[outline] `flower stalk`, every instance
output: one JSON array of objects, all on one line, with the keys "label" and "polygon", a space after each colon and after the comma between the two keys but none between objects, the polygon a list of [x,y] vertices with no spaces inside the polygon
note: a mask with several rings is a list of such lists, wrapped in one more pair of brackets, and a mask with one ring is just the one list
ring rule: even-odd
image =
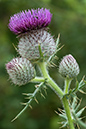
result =
[{"label": "flower stalk", "polygon": [[67,94],[72,80],[67,78],[65,80],[65,84],[64,88],[65,86],[64,93]]},{"label": "flower stalk", "polygon": [[60,98],[62,98],[64,94],[60,87],[52,80],[47,71],[46,67],[46,63],[44,62],[39,62],[38,65],[40,68],[44,77],[47,81],[47,84],[54,90],[56,94],[58,94]]},{"label": "flower stalk", "polygon": [[72,116],[70,110],[69,104],[67,99],[65,95],[62,99],[63,104],[65,112],[66,112],[66,114],[69,126],[70,129],[74,129],[74,126]]},{"label": "flower stalk", "polygon": [[44,77],[35,77],[35,78],[31,80],[31,82],[35,83],[39,82],[37,83],[44,82],[46,81]]},{"label": "flower stalk", "polygon": [[[62,99],[63,105],[67,116],[68,122],[70,129],[74,129],[73,121],[72,118],[69,105],[68,101],[65,95],[59,86],[52,80],[47,71],[46,67],[46,63],[45,62],[42,62],[38,63],[38,64],[41,70],[43,75],[47,80],[47,82],[51,88],[52,89],[53,89],[56,94],[59,94],[57,95],[61,98],[59,99]],[[68,88],[70,84],[70,81],[68,80],[66,80],[66,87],[65,92],[68,92]]]}]

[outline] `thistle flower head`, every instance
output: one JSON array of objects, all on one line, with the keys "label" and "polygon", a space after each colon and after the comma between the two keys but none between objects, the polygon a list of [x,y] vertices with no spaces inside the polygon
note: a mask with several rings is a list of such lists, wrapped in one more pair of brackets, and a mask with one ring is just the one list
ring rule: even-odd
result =
[{"label": "thistle flower head", "polygon": [[42,28],[43,29],[33,30],[31,32],[22,34],[19,41],[18,47],[18,51],[21,56],[30,60],[38,60],[40,58],[39,45],[40,45],[42,53],[43,53],[43,57],[47,58],[54,53],[56,49],[56,45],[53,38],[46,30]]},{"label": "thistle flower head", "polygon": [[80,70],[79,71],[79,66],[74,58],[70,53],[69,55],[67,55],[64,57],[63,58],[61,62],[60,61],[59,69],[59,73],[64,77],[74,78],[75,77],[78,75]]},{"label": "thistle flower head", "polygon": [[45,8],[46,9],[41,8],[40,10],[39,8],[35,10],[33,9],[26,11],[26,10],[19,13],[15,14],[10,18],[9,23],[9,29],[16,34],[18,34],[26,32],[31,30],[38,29],[46,27],[50,24],[52,15],[49,10]]},{"label": "thistle flower head", "polygon": [[32,79],[35,77],[35,70],[31,63],[30,62],[30,61],[25,58],[16,58],[12,59],[9,63],[6,64],[6,68],[11,80],[12,80],[13,83],[17,85],[23,85],[27,83]]}]

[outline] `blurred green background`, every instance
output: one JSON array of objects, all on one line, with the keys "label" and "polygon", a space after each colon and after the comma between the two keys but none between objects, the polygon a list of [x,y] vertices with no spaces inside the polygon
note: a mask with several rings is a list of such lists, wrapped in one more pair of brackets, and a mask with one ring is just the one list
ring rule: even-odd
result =
[{"label": "blurred green background", "polygon": [[[55,63],[59,64],[60,58],[61,58],[65,55],[70,53],[76,58],[78,63],[79,63],[81,71],[79,77],[78,75],[79,82],[83,75],[86,75],[86,0],[0,0],[0,129],[58,129],[61,125],[57,123],[61,121],[61,120],[58,115],[53,111],[57,110],[58,112],[58,107],[62,108],[61,102],[59,98],[56,96],[52,90],[48,88],[46,99],[44,99],[38,95],[39,104],[34,103],[32,104],[33,108],[33,109],[28,108],[15,122],[11,123],[11,121],[15,116],[23,107],[20,103],[20,102],[24,102],[27,100],[24,100],[24,96],[22,96],[22,93],[27,92],[33,92],[35,88],[33,84],[28,84],[24,86],[19,87],[14,85],[9,81],[9,77],[5,69],[5,64],[10,61],[13,57],[17,57],[17,53],[12,44],[12,42],[16,46],[18,42],[16,37],[8,28],[9,18],[14,14],[23,10],[25,10],[33,8],[41,8],[41,7],[50,9],[50,10],[53,15],[52,20],[50,25],[49,25],[51,33],[51,34],[54,35],[55,40],[59,33],[61,34],[60,41],[62,46],[63,45],[65,46],[58,53],[59,60]],[[56,68],[51,68],[49,72],[53,79],[61,86],[63,85],[63,81],[62,79],[57,72]],[[81,106],[82,107],[86,105],[86,96],[80,93],[78,94],[79,98],[83,98]],[[86,111],[84,111],[83,115],[86,114]],[[74,82],[73,80],[72,86],[71,89],[73,86]],[[84,121],[86,120],[85,118]]]}]

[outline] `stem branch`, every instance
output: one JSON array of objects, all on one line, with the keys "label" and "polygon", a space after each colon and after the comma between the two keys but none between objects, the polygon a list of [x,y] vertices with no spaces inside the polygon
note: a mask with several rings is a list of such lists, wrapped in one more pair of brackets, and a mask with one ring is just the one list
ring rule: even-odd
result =
[{"label": "stem branch", "polygon": [[56,93],[61,97],[59,98],[62,98],[64,94],[62,90],[61,91],[61,87],[60,89],[59,87],[51,78],[48,73],[46,69],[46,63],[45,62],[41,62],[38,64],[40,68],[45,79],[47,79],[47,81],[49,85],[54,91]]},{"label": "stem branch", "polygon": [[[39,65],[39,66],[45,79],[47,79],[47,81],[50,86],[54,91],[56,93],[57,93],[62,100],[65,111],[67,116],[70,129],[74,129],[73,121],[72,118],[69,105],[68,101],[66,97],[65,95],[64,97],[64,94],[60,87],[52,80],[47,71],[46,67],[46,63],[45,62],[41,62],[37,64]],[[68,88],[70,83],[68,81],[67,84],[65,91],[67,93],[68,92]]]},{"label": "stem branch", "polygon": [[67,94],[70,86],[71,80],[72,79],[67,79],[69,78],[65,79],[65,88],[64,93]]},{"label": "stem branch", "polygon": [[68,121],[68,122],[70,129],[74,129],[74,126],[71,114],[69,104],[67,99],[65,95],[62,100],[63,104],[66,114]]}]

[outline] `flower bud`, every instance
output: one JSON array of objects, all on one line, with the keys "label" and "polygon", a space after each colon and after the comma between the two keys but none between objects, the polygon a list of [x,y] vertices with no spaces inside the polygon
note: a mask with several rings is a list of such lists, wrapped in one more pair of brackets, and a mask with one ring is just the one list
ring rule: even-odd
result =
[{"label": "flower bud", "polygon": [[64,56],[61,62],[60,61],[59,69],[59,73],[64,77],[73,78],[77,76],[78,75],[80,70],[79,71],[79,66],[74,58],[71,54]]},{"label": "flower bud", "polygon": [[27,83],[32,79],[35,77],[35,70],[31,63],[30,62],[30,61],[25,58],[16,58],[12,59],[9,63],[6,64],[6,68],[11,80],[12,80],[13,83],[17,85],[23,85]]},{"label": "flower bud", "polygon": [[32,30],[31,32],[25,33],[20,35],[20,38],[18,46],[18,51],[21,56],[30,60],[38,60],[42,57],[40,57],[39,45],[40,45],[42,53],[43,53],[43,57],[47,59],[49,57],[56,51],[56,42],[55,44],[53,37],[49,34],[51,33],[49,33],[44,29],[40,29],[36,30]]}]

